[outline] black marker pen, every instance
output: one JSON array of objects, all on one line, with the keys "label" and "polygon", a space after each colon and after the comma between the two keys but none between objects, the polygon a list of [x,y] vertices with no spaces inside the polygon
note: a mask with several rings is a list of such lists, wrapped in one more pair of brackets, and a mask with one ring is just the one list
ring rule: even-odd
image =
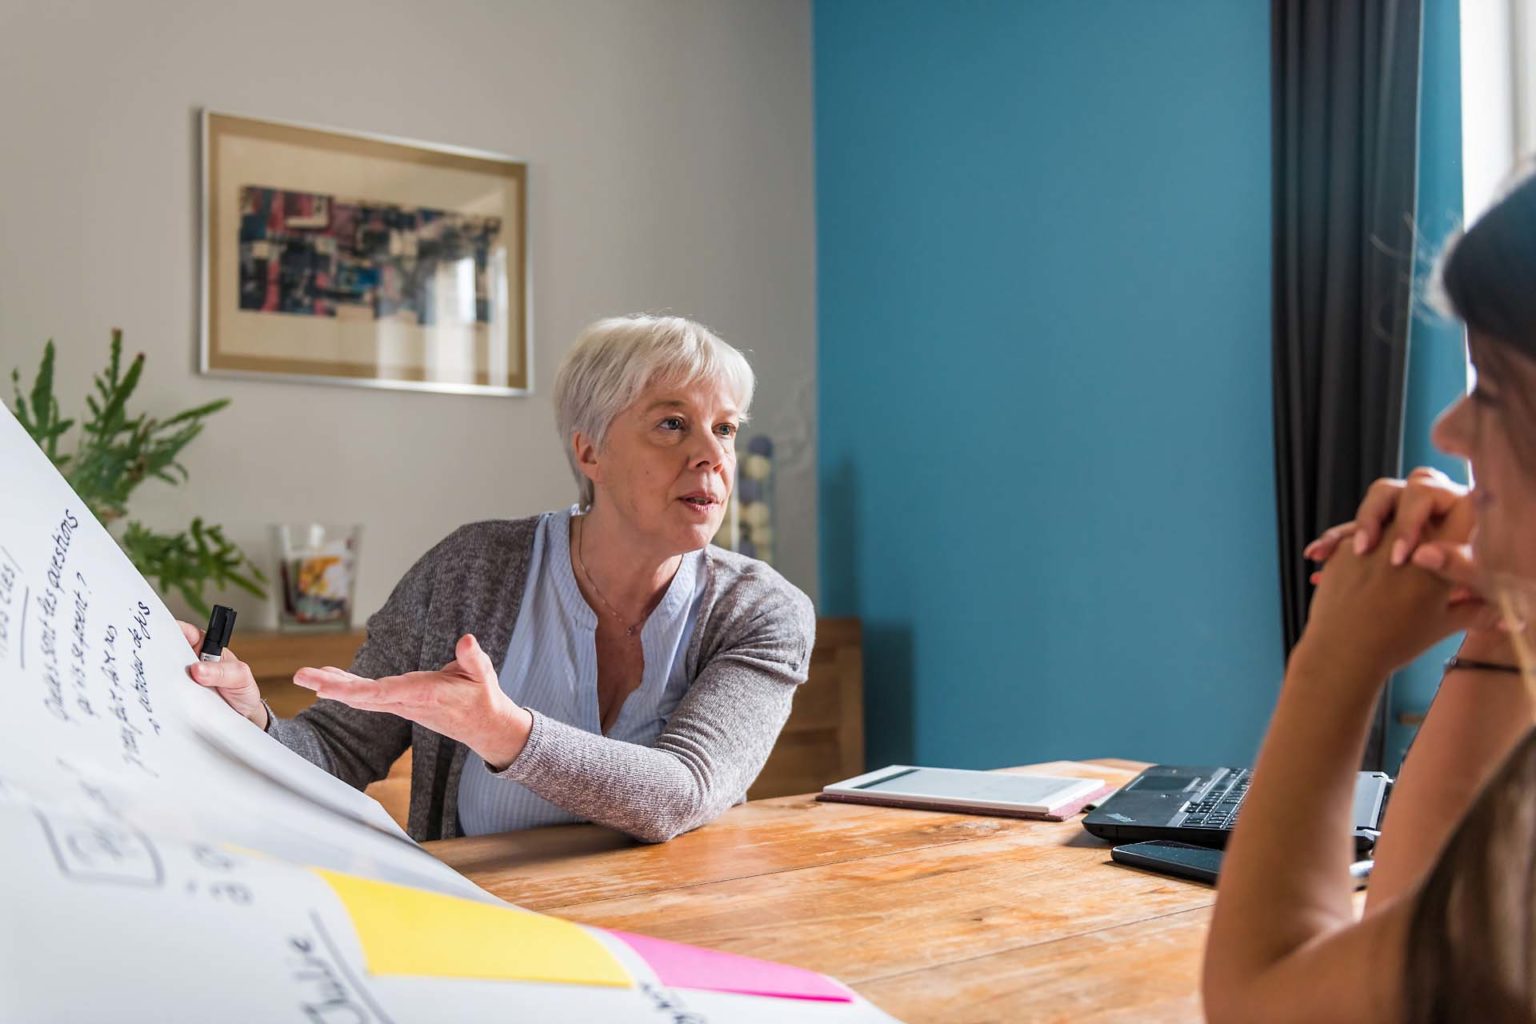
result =
[{"label": "black marker pen", "polygon": [[214,605],[199,654],[201,662],[220,662],[223,649],[228,643],[232,635],[236,614],[232,608],[221,605]]}]

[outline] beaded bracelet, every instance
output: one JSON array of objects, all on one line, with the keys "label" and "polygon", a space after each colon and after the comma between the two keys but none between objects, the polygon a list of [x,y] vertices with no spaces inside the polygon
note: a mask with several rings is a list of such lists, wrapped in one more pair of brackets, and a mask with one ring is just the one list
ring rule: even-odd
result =
[{"label": "beaded bracelet", "polygon": [[1443,667],[1445,672],[1461,669],[1520,674],[1522,669],[1518,666],[1454,656],[1445,661]]}]

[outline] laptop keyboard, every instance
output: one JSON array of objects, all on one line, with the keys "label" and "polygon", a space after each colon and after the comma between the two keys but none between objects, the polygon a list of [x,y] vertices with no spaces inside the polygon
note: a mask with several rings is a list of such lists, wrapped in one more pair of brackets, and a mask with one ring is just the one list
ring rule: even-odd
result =
[{"label": "laptop keyboard", "polygon": [[1239,809],[1248,789],[1251,770],[1245,769],[1229,774],[1215,783],[1197,800],[1190,803],[1185,809],[1186,816],[1180,825],[1221,829],[1230,828],[1237,817]]}]

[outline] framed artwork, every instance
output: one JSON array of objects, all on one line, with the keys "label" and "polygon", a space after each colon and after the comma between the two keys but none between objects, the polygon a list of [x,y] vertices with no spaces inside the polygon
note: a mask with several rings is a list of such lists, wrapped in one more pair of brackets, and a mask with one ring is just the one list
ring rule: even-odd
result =
[{"label": "framed artwork", "polygon": [[526,217],[526,164],[487,153],[204,111],[203,115],[202,310],[200,365],[202,373],[460,393],[515,395],[531,391]]}]

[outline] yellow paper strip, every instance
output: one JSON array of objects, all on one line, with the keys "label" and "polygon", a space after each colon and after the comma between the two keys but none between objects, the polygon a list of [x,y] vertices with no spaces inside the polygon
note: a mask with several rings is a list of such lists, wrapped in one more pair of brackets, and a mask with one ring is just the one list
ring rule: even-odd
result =
[{"label": "yellow paper strip", "polygon": [[626,969],[595,937],[568,921],[509,907],[501,907],[321,869],[314,869],[332,888],[347,909],[362,945],[369,971],[376,975],[404,975],[566,983],[629,988],[635,983]]}]

